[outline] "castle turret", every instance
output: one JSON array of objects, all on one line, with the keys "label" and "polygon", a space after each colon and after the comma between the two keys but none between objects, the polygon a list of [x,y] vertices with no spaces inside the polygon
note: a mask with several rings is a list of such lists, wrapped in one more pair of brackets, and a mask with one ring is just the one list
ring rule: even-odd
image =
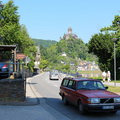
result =
[{"label": "castle turret", "polygon": [[[75,39],[78,39],[78,36],[77,35],[72,33],[72,28],[70,26],[68,29],[68,33],[66,34],[64,34],[63,39],[67,40],[71,37]],[[61,37],[61,39],[62,39],[62,38]]]}]

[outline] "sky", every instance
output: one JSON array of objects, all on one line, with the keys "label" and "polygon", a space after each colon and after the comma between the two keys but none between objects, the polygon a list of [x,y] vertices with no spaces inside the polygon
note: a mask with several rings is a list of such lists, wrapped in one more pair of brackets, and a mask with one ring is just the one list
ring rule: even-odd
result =
[{"label": "sky", "polygon": [[[17,5],[18,7],[18,13],[20,16],[20,24],[24,24],[26,27],[29,34],[31,38],[41,39],[48,40],[52,40],[59,41],[60,37],[64,37],[62,36],[67,33],[68,28],[71,27],[73,31],[73,33],[83,40],[84,43],[88,43],[90,39],[94,34],[99,33],[101,28],[111,25],[115,15],[120,15],[120,0],[13,0],[16,7]],[[2,0],[3,4],[8,2],[10,0]]]}]

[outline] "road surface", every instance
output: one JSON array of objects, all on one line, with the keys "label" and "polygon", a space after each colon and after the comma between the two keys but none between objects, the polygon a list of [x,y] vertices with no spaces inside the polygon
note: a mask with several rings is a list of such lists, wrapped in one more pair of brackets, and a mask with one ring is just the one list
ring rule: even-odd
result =
[{"label": "road surface", "polygon": [[[53,114],[56,118],[60,119],[60,117],[62,117],[61,120],[68,120],[66,119],[71,120],[106,120],[104,119],[111,120],[119,120],[120,118],[120,112],[119,110],[116,114],[104,113],[90,113],[86,115],[81,115],[78,111],[76,107],[72,105],[67,106],[63,105],[61,98],[59,95],[59,89],[61,82],[61,80],[49,80],[49,72],[44,72],[46,73],[43,73],[34,77],[34,79],[33,79],[31,84],[33,84],[35,89],[37,90],[42,97],[38,98],[40,99],[40,105],[49,112],[51,113],[49,114]],[[65,115],[65,119],[64,117]]]}]

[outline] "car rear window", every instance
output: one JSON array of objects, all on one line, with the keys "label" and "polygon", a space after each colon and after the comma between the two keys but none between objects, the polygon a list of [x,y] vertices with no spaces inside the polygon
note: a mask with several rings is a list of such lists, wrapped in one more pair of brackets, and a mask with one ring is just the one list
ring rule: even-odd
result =
[{"label": "car rear window", "polygon": [[66,87],[68,84],[69,80],[68,79],[64,79],[62,83],[63,84],[61,85]]},{"label": "car rear window", "polygon": [[76,89],[76,82],[72,80],[70,80],[68,84],[68,88],[75,89]]}]

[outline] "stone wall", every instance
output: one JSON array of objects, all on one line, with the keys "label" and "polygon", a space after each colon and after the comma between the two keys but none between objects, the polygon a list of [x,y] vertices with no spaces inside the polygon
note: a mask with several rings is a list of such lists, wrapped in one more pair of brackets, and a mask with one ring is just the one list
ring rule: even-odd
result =
[{"label": "stone wall", "polygon": [[11,79],[4,79],[0,80],[0,102],[21,102],[25,101],[25,81],[21,79],[15,79],[17,80],[13,79],[15,80]]}]

